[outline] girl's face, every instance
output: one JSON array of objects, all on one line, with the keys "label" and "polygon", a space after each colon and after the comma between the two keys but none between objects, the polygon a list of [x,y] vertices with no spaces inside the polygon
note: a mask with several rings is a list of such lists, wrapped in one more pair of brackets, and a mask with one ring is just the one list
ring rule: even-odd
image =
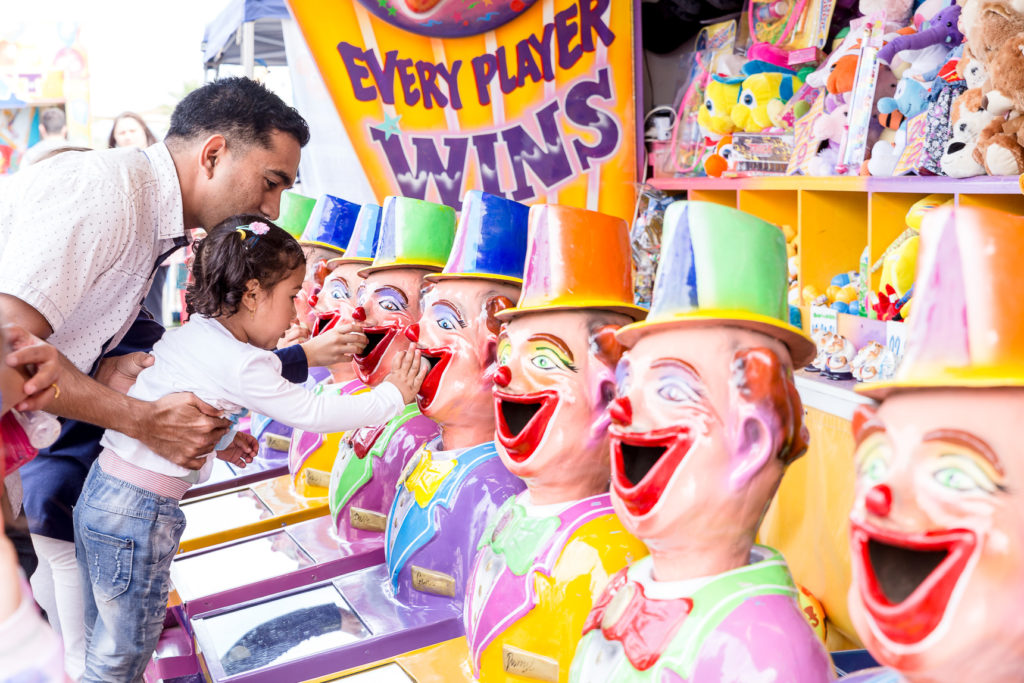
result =
[{"label": "girl's face", "polygon": [[255,294],[255,313],[251,317],[244,305],[236,315],[242,316],[242,321],[250,344],[266,349],[274,349],[278,341],[288,329],[295,316],[294,298],[301,289],[305,272],[305,267],[299,267],[290,272],[287,277],[268,290],[258,288]]},{"label": "girl's face", "polygon": [[133,146],[142,149],[147,147],[147,140],[145,132],[138,122],[132,117],[125,116],[118,120],[114,128],[114,135],[115,143],[118,148]]}]

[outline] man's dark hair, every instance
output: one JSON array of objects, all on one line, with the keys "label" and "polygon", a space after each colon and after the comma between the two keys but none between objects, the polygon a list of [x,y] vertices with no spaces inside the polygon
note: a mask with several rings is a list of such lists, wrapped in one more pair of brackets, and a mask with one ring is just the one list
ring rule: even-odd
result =
[{"label": "man's dark hair", "polygon": [[307,123],[295,109],[286,105],[279,97],[257,81],[243,77],[231,77],[213,81],[191,92],[177,105],[172,114],[166,142],[188,141],[217,134],[223,135],[228,142],[244,145],[258,144],[265,148],[269,146],[271,133],[280,131],[294,137],[301,146],[306,146],[310,136]]},{"label": "man's dark hair", "polygon": [[63,110],[55,107],[44,109],[40,114],[40,123],[48,134],[52,135],[59,134],[66,124],[66,116]]}]

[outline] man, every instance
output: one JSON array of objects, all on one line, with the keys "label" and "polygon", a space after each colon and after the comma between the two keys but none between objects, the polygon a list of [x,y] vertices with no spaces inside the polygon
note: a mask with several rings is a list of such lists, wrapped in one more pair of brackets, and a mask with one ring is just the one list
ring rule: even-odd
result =
[{"label": "man", "polygon": [[67,135],[66,116],[63,110],[55,107],[51,107],[44,110],[40,113],[38,131],[41,139],[24,153],[21,163],[23,167],[36,163],[41,160],[49,153],[68,146]]},{"label": "man", "polygon": [[[53,386],[49,411],[80,423],[66,425],[61,441],[22,470],[26,486],[26,506],[37,552],[63,577],[56,601],[63,612],[77,592],[70,512],[89,466],[98,454],[98,434],[108,427],[132,436],[175,463],[197,470],[229,425],[216,411],[190,394],[171,395],[150,403],[123,394],[147,361],[141,353],[100,359],[121,344],[132,325],[146,326],[136,317],[159,263],[187,242],[187,229],[213,226],[235,213],[257,213],[273,219],[278,215],[281,193],[294,182],[301,148],[309,139],[308,126],[299,114],[254,80],[235,78],[213,82],[191,93],[175,108],[166,140],[142,151],[132,148],[83,153],[69,152],[8,178],[0,188],[0,315],[55,345],[61,353],[62,380]],[[284,358],[286,375],[305,376],[305,356],[297,347]],[[80,633],[75,639],[61,625],[72,668],[84,649]],[[15,407],[20,410],[38,409],[43,399],[34,395]],[[151,338],[128,350],[144,350],[156,339],[147,331],[132,334]],[[63,622],[80,623],[81,618],[72,614]],[[314,354],[309,363],[325,363]]]}]

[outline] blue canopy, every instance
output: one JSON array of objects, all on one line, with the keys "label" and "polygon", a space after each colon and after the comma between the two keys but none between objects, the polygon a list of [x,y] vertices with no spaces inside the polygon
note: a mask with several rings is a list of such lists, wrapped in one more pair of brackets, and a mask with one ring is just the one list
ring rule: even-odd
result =
[{"label": "blue canopy", "polygon": [[255,62],[270,66],[287,65],[281,22],[282,19],[289,19],[290,15],[284,0],[230,0],[227,6],[205,29],[203,44],[203,55],[205,67],[211,69],[223,64],[241,64],[241,46],[237,36],[242,25],[247,22],[254,22],[255,32]]}]

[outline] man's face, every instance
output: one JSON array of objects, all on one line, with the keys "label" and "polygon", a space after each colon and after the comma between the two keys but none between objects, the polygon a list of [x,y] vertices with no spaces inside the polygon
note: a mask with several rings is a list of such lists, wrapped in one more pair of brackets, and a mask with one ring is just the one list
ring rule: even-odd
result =
[{"label": "man's face", "polygon": [[498,364],[507,370],[507,385],[494,388],[498,452],[509,471],[523,479],[528,486],[573,487],[584,478],[593,481],[592,488],[601,491],[607,488],[608,468],[607,403],[614,395],[614,368],[596,356],[592,335],[604,320],[612,325],[608,331],[629,321],[625,316],[614,315],[597,318],[592,311],[558,311],[526,314],[511,319],[501,333],[498,343]]},{"label": "man's face", "polygon": [[428,271],[414,268],[395,268],[372,273],[367,276],[359,290],[360,307],[365,315],[365,325],[363,332],[369,341],[362,354],[355,356],[354,361],[358,378],[370,386],[378,385],[390,371],[393,359],[398,352],[408,349],[411,343],[404,333],[405,329],[420,318],[420,290]]},{"label": "man's face", "polygon": [[1017,681],[1024,670],[1024,626],[1019,613],[1024,600],[1024,466],[1019,457],[1019,421],[1024,412],[1024,389],[907,390],[885,399],[875,415],[866,410],[855,418],[857,489],[851,517],[851,560],[854,579],[849,593],[850,613],[858,633],[877,661],[900,670],[911,681]]},{"label": "man's face", "polygon": [[489,300],[501,296],[510,304],[518,297],[518,286],[471,279],[446,279],[433,284],[423,297],[421,317],[419,321],[419,347],[431,366],[416,401],[423,414],[441,423],[471,421],[476,424],[493,424],[494,414],[489,401],[481,400],[491,389],[496,357],[496,333],[488,327],[487,305]]},{"label": "man's face", "polygon": [[651,328],[621,360],[617,369],[619,398],[613,405],[611,485],[612,503],[626,528],[652,548],[669,547],[682,538],[694,546],[735,543],[739,537],[752,539],[781,473],[764,424],[776,421],[777,416],[759,414],[758,407],[741,399],[740,387],[748,381],[745,373],[754,369],[737,362],[749,350],[764,350],[770,362],[789,363],[783,346],[768,337],[738,328],[718,327],[677,329]]},{"label": "man's face", "polygon": [[257,144],[247,145],[225,145],[217,156],[210,177],[203,176],[200,207],[197,211],[202,226],[208,229],[230,216],[247,213],[262,215],[276,221],[280,211],[281,193],[292,185],[297,173],[301,149],[297,140],[287,133],[274,130],[266,147]]}]

